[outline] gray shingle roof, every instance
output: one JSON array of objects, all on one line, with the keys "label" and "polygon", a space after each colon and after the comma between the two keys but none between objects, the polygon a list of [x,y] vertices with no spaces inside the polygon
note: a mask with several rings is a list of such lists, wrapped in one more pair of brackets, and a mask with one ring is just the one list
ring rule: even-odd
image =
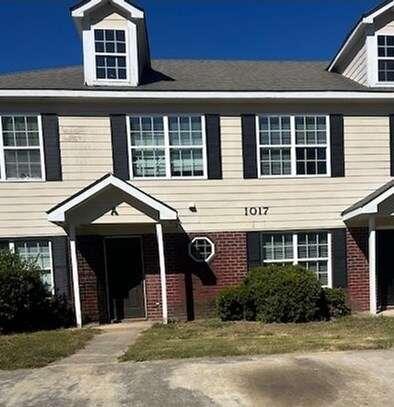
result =
[{"label": "gray shingle roof", "polygon": [[373,192],[359,201],[354,204],[342,212],[342,216],[347,214],[357,209],[361,208],[380,196],[381,195],[385,192],[387,191],[394,186],[394,180],[393,180],[383,185]]},{"label": "gray shingle roof", "polygon": [[[336,73],[331,73],[326,71],[327,62],[293,62],[249,61],[213,61],[191,60],[153,60],[152,64],[153,72],[146,76],[143,84],[132,90],[157,91],[365,91],[369,89]],[[51,89],[74,90],[92,89],[84,85],[82,66],[40,70],[10,74],[0,75],[0,89]],[[128,86],[123,88],[115,87],[116,90],[129,90]],[[112,89],[107,87],[99,87],[94,89]]]}]

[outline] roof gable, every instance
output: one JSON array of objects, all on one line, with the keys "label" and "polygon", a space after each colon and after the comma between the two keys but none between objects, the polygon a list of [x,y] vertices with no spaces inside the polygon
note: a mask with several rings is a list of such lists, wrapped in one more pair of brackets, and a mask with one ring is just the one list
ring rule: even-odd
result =
[{"label": "roof gable", "polygon": [[334,71],[337,63],[340,59],[352,45],[354,41],[358,39],[359,37],[364,31],[367,25],[373,24],[375,19],[385,13],[393,9],[394,9],[394,0],[386,0],[373,9],[363,14],[346,37],[345,38],[338,51],[335,56],[330,63],[327,69],[330,72]]},{"label": "roof gable", "polygon": [[70,9],[72,17],[77,18],[83,18],[86,14],[91,12],[91,11],[107,4],[113,5],[129,13],[131,17],[136,18],[144,18],[144,13],[143,9],[135,5],[132,1],[128,0],[84,0],[74,6]]}]

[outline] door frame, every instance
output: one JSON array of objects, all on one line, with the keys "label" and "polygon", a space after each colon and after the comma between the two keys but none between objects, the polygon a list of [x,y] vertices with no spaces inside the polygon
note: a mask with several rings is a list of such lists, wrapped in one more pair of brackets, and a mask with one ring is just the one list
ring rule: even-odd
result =
[{"label": "door frame", "polygon": [[106,243],[108,240],[123,239],[127,240],[138,239],[140,242],[140,250],[142,270],[141,269],[142,277],[143,290],[144,302],[144,315],[143,319],[147,320],[148,316],[147,309],[146,280],[144,260],[143,239],[142,235],[113,235],[109,236],[105,236],[103,239],[104,261],[105,265],[105,273],[106,295],[107,299],[106,304],[108,318],[108,322],[111,322],[110,292],[109,291],[108,267],[107,260],[107,248]]}]

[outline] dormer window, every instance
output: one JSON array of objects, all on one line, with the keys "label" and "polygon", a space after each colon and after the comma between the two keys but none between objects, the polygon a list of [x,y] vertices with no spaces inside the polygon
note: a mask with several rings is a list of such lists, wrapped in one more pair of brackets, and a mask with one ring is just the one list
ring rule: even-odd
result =
[{"label": "dormer window", "polygon": [[151,70],[149,44],[144,11],[127,0],[84,0],[71,9],[72,15],[81,34],[83,44],[84,78],[86,86],[134,87],[143,82],[143,76]]},{"label": "dormer window", "polygon": [[102,79],[109,80],[127,80],[127,59],[126,34],[124,30],[120,30],[94,29],[96,61],[96,79],[98,80]]},{"label": "dormer window", "polygon": [[378,78],[379,82],[394,82],[394,36],[386,35],[378,35]]}]

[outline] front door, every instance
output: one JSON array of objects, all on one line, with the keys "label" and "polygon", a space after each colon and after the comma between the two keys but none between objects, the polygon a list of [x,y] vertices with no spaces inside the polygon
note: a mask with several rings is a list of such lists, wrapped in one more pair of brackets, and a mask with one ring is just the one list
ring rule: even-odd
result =
[{"label": "front door", "polygon": [[141,242],[140,238],[110,238],[106,240],[106,253],[108,284],[109,286],[110,309],[111,319],[118,321],[129,318],[141,318],[145,317],[144,282],[142,257]]},{"label": "front door", "polygon": [[377,271],[378,269],[377,277],[379,289],[380,299],[382,307],[389,307],[394,306],[394,231],[390,230],[385,231],[379,231],[377,234]]}]

